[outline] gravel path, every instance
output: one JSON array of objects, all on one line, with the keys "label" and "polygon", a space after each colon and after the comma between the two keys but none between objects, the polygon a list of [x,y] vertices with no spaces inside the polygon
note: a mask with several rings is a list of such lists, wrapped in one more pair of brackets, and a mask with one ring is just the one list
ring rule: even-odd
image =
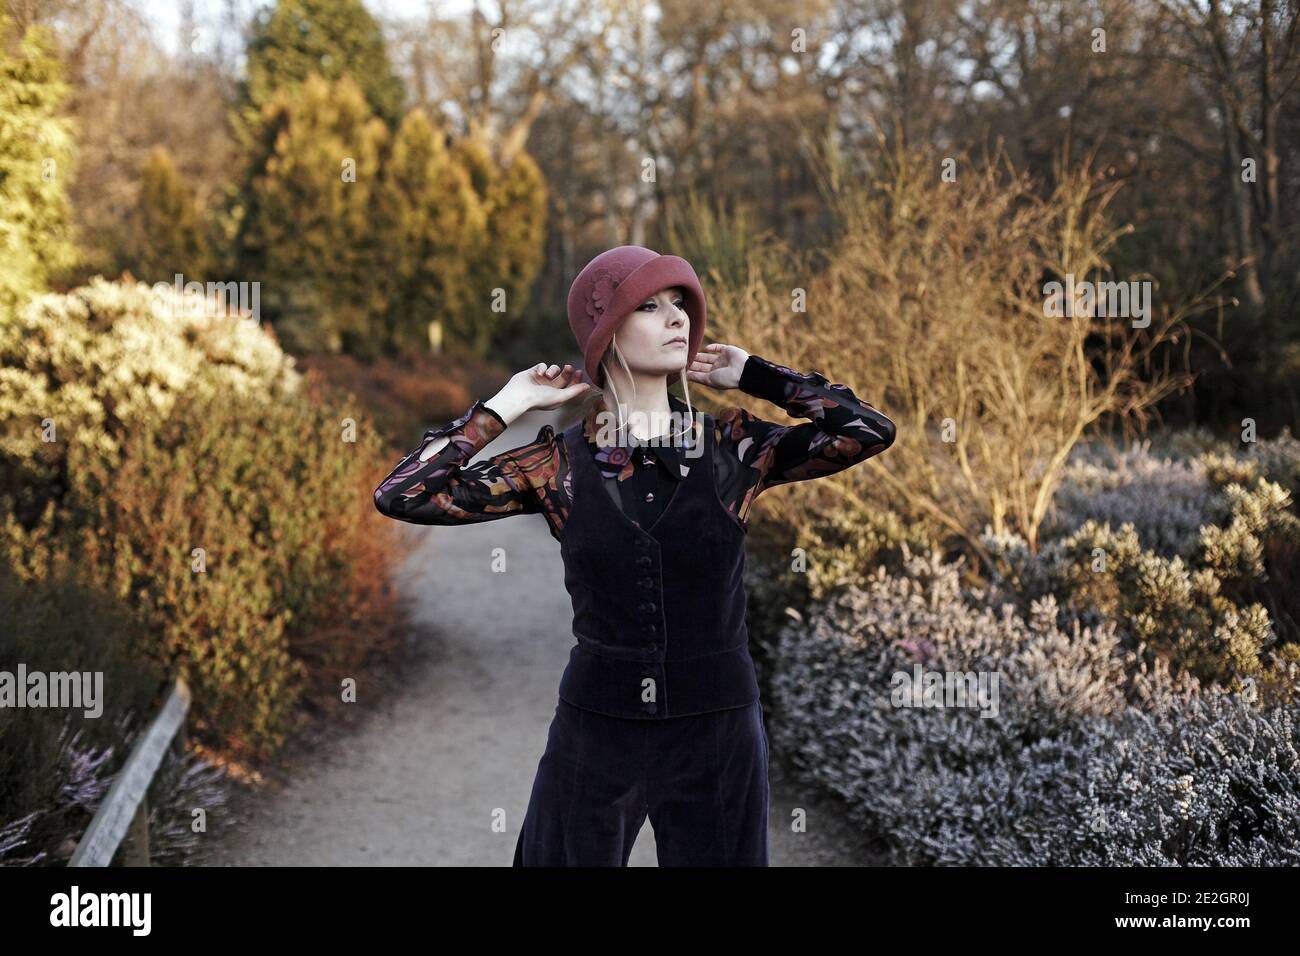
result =
[{"label": "gravel path", "polygon": [[[556,689],[572,643],[571,610],[557,545],[538,514],[461,527],[401,526],[419,545],[397,575],[398,587],[410,601],[418,652],[397,689],[367,695],[364,683],[355,706],[370,709],[349,729],[327,727],[293,740],[257,788],[239,786],[229,809],[234,824],[216,836],[205,863],[212,865],[510,865],[518,830],[557,701]],[[855,865],[874,862],[831,801],[807,797],[784,773],[772,755],[771,865]],[[548,417],[533,413],[516,422],[479,456],[484,457],[529,441]],[[656,865],[653,831],[647,820],[632,851],[631,865]],[[790,832],[793,808],[806,809],[807,833]]]}]

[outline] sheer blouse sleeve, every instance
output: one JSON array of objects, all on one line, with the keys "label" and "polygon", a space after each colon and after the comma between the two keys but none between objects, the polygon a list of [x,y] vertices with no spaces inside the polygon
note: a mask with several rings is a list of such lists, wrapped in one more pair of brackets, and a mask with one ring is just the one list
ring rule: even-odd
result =
[{"label": "sheer blouse sleeve", "polygon": [[553,430],[544,427],[534,442],[470,465],[466,463],[507,428],[506,422],[482,401],[477,401],[461,418],[425,432],[420,444],[404,456],[374,491],[375,507],[385,516],[415,524],[448,525],[494,520],[516,514],[541,512],[542,505],[529,480],[529,470],[519,464],[523,454],[535,459],[539,443],[553,444]]},{"label": "sheer blouse sleeve", "polygon": [[767,487],[832,475],[882,452],[894,442],[896,428],[893,422],[867,401],[861,399],[846,385],[829,382],[825,376],[815,371],[802,373],[751,354],[745,365],[739,385],[740,390],[780,406],[790,416],[809,420],[788,426],[764,420],[737,406],[720,413],[719,422],[736,457],[752,471],[746,503]]}]

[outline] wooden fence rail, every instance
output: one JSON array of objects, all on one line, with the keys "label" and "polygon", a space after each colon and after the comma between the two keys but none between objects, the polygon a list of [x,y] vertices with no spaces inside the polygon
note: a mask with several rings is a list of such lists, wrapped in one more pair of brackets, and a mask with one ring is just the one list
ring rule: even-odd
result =
[{"label": "wooden fence rail", "polygon": [[148,729],[140,738],[92,820],[69,862],[69,866],[109,866],[125,835],[131,834],[125,866],[149,866],[147,791],[169,746],[173,744],[183,753],[185,718],[191,702],[190,690],[182,679],[177,678],[166,701]]}]

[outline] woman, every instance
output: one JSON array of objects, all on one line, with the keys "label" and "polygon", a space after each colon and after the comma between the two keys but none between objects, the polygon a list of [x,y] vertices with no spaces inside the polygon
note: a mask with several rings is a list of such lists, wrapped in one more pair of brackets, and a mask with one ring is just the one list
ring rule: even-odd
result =
[{"label": "woman", "polygon": [[[837,472],[883,451],[894,441],[894,423],[846,387],[766,361],[734,345],[712,344],[701,352],[707,310],[702,288],[689,262],[638,246],[620,246],[595,257],[575,279],[568,296],[568,319],[584,357],[584,369],[540,364],[515,375],[497,395],[441,428],[430,430],[375,491],[376,507],[389,517],[420,524],[459,524],[540,512],[560,544],[576,639],[560,684],[557,706],[515,850],[514,865],[626,865],[636,834],[649,816],[660,865],[767,865],[768,747],[745,621],[744,550],[748,507],[765,488]],[[552,409],[588,392],[592,397],[579,421],[559,434],[546,424],[533,442],[473,465],[468,460],[529,409]],[[784,427],[732,406],[713,418],[690,405],[688,382],[762,396],[808,422]],[[668,393],[668,385],[681,380],[686,402]]]}]

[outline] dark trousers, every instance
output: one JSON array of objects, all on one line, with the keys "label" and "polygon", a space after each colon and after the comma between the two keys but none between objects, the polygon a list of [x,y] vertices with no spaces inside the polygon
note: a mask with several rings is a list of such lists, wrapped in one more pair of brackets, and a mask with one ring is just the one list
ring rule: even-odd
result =
[{"label": "dark trousers", "polygon": [[514,857],[514,866],[626,866],[636,837],[647,816],[652,823],[659,866],[768,866],[768,747],[760,703],[708,713],[655,720],[615,717],[580,709],[560,699],[549,730],[546,748],[539,764]]}]

